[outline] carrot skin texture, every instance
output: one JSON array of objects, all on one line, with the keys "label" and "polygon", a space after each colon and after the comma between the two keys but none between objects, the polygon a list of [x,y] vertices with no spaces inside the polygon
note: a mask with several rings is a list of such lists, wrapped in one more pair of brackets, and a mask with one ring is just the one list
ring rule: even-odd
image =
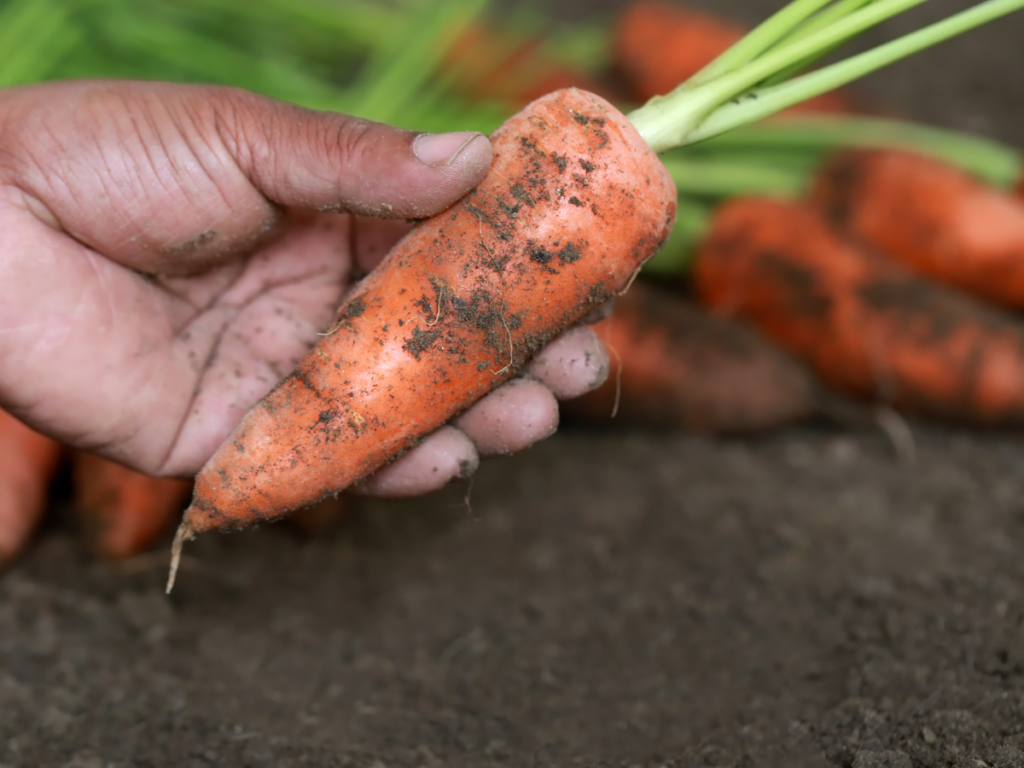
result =
[{"label": "carrot skin texture", "polygon": [[716,316],[663,289],[637,282],[617,301],[610,317],[592,326],[609,350],[613,369],[603,386],[562,404],[564,413],[574,420],[591,424],[616,424],[707,433],[743,433],[764,430],[812,416],[818,409],[818,386],[807,369],[746,326],[728,318]]},{"label": "carrot skin texture", "polygon": [[31,429],[6,411],[0,410],[0,565],[6,563],[20,551],[45,512],[50,484],[56,472],[62,451],[60,444]]},{"label": "carrot skin texture", "polygon": [[191,480],[152,477],[85,451],[80,451],[73,458],[73,477],[77,512],[91,549],[96,554],[110,560],[125,559],[146,550],[166,531],[174,518],[182,511],[192,486]]},{"label": "carrot skin texture", "polygon": [[840,228],[873,247],[883,251],[915,272],[955,287],[990,302],[1013,308],[1024,308],[1024,202],[1018,196],[988,186],[956,168],[926,156],[902,150],[847,150],[831,156],[817,172],[812,190],[813,201]]},{"label": "carrot skin texture", "polygon": [[596,95],[570,88],[544,97],[511,118],[493,134],[494,161],[486,179],[459,203],[418,225],[344,301],[334,327],[278,387],[250,411],[197,477],[194,498],[183,523],[181,539],[205,530],[238,528],[281,516],[341,490],[396,457],[511,376],[549,340],[620,290],[666,239],[674,220],[677,191],[661,162],[620,111]]},{"label": "carrot skin texture", "polygon": [[1008,314],[911,273],[899,265],[842,237],[819,213],[804,205],[758,198],[742,198],[726,203],[716,212],[711,230],[699,248],[692,275],[702,301],[717,312],[744,319],[811,366],[825,383],[848,395],[885,402],[905,411],[983,426],[1024,424],[1024,327]]},{"label": "carrot skin texture", "polygon": [[[660,0],[638,0],[627,7],[616,24],[613,45],[613,58],[616,68],[632,86],[633,96],[642,102],[667,93],[694,75],[744,36],[747,30],[713,15]],[[853,110],[842,92],[832,91],[813,98],[791,108],[786,112],[847,113]]]}]

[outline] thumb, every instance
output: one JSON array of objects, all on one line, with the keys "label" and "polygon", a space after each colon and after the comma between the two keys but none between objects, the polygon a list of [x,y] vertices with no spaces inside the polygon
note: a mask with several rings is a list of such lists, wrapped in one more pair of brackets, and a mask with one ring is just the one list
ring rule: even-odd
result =
[{"label": "thumb", "polygon": [[488,138],[475,132],[432,135],[420,134],[336,113],[312,111],[235,88],[124,81],[69,81],[0,91],[0,181],[24,190],[36,217],[94,250],[132,269],[170,275],[200,272],[245,252],[275,231],[282,206],[418,219],[445,210],[484,178],[493,156]]},{"label": "thumb", "polygon": [[244,92],[234,92],[219,120],[219,134],[245,176],[270,200],[283,205],[388,217],[419,218],[440,212],[458,200],[484,178],[493,156],[488,138],[477,132],[433,134],[417,133],[341,114],[311,111]]}]

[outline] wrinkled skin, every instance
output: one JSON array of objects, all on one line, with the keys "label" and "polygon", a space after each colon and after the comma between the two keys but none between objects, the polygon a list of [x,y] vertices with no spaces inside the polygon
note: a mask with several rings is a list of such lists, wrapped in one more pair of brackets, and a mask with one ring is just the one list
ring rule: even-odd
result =
[{"label": "wrinkled skin", "polygon": [[[420,135],[336,114],[310,112],[228,88],[149,83],[79,82],[0,90],[0,405],[48,435],[157,475],[186,476],[196,472],[253,404],[287,373],[331,323],[335,309],[356,275],[372,268],[415,219],[441,211],[471,189],[484,175],[492,157],[489,142],[477,133]],[[355,490],[378,495],[411,495],[429,491],[474,469],[481,455],[519,450],[555,431],[558,399],[579,394],[600,383],[608,370],[605,351],[591,331],[572,329],[542,352],[526,376],[503,386],[396,462],[360,483]]]}]

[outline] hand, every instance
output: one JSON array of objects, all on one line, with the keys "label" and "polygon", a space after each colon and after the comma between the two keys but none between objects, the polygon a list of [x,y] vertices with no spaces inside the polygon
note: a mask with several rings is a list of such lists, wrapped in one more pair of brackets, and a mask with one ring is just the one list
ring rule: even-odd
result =
[{"label": "hand", "polygon": [[[480,133],[421,135],[337,114],[312,112],[230,88],[102,81],[51,84],[0,91],[0,404],[44,433],[155,475],[184,476],[196,473],[248,409],[291,370],[328,325],[356,273],[370,270],[410,225],[404,220],[431,215],[447,208],[483,178],[492,157],[489,142]],[[477,467],[478,455],[518,450],[554,432],[558,417],[556,398],[578,395],[601,382],[608,371],[605,350],[588,328],[566,332],[541,353],[524,377],[511,380],[396,462],[358,484],[357,491],[382,495],[411,495],[431,490]]]}]

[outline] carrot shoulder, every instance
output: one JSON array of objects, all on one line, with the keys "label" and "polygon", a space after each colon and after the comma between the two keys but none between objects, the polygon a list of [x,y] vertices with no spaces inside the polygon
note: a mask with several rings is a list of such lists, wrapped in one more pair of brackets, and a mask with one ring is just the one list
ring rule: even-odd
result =
[{"label": "carrot shoulder", "polygon": [[621,289],[667,237],[674,219],[677,193],[663,165],[625,117],[607,102],[588,92],[571,89],[543,97],[509,120],[492,137],[494,160],[487,178],[458,204],[417,226],[350,295],[339,310],[335,326],[279,386],[251,410],[199,474],[192,503],[179,532],[178,542],[204,530],[239,527],[279,517],[342,489],[396,457],[512,375],[551,338]]},{"label": "carrot shoulder", "polygon": [[610,317],[592,326],[610,351],[612,370],[606,382],[596,390],[561,404],[568,417],[588,423],[614,423],[715,433],[737,433],[761,430],[811,416],[818,408],[818,390],[814,379],[804,367],[740,322],[711,314],[665,290],[637,282],[617,301]]},{"label": "carrot shoulder", "polygon": [[725,204],[715,213],[712,229],[699,248],[692,273],[702,301],[719,312],[743,318],[809,364],[827,384],[848,394],[880,400],[908,411],[981,425],[1024,424],[1024,326],[1007,314],[924,279],[842,237],[816,212],[800,204],[757,198],[741,198]]},{"label": "carrot shoulder", "polygon": [[140,553],[154,543],[184,506],[191,487],[190,480],[151,477],[114,462],[80,450],[74,457],[73,468],[76,508],[91,548],[97,554],[110,559],[120,559]]},{"label": "carrot shoulder", "polygon": [[49,488],[60,459],[61,447],[58,443],[36,432],[8,413],[0,409],[0,566],[19,552],[45,512]]},{"label": "carrot shoulder", "polygon": [[[743,27],[714,15],[660,0],[638,0],[627,7],[616,24],[613,42],[613,58],[616,67],[632,88],[634,97],[641,102],[669,92],[694,75],[743,37],[746,31]],[[833,91],[808,100],[791,109],[798,111],[849,113],[850,107],[842,93]]]},{"label": "carrot shoulder", "polygon": [[836,224],[857,238],[890,255],[915,271],[985,299],[1011,308],[1024,308],[1024,202],[1018,197],[986,185],[958,169],[926,156],[903,150],[847,150],[833,156],[819,169],[813,188],[813,200]]}]

